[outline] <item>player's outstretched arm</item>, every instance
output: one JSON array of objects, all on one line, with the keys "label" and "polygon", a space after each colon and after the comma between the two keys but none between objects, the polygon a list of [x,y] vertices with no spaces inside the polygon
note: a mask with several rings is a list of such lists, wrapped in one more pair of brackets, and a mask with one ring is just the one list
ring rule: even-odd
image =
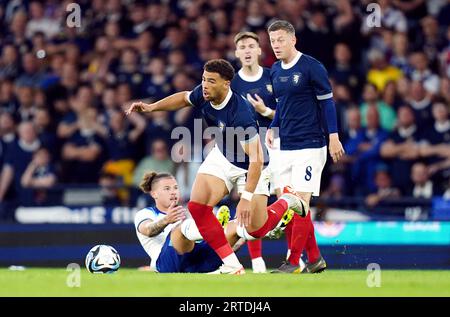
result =
[{"label": "player's outstretched arm", "polygon": [[183,91],[184,92],[179,92],[171,95],[161,100],[151,104],[147,104],[141,101],[133,102],[130,106],[125,112],[128,115],[134,112],[142,112],[165,111],[174,111],[190,105],[186,100],[186,96],[187,92]]}]

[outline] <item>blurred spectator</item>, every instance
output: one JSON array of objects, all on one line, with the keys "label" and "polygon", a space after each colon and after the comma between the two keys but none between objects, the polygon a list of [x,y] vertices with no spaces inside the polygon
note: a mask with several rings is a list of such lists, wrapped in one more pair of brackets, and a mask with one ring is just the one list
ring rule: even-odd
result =
[{"label": "blurred spectator", "polygon": [[63,145],[62,152],[63,167],[65,172],[63,176],[64,181],[68,183],[97,183],[101,167],[103,163],[103,159],[102,154],[104,146],[101,138],[96,129],[97,124],[96,119],[97,113],[95,108],[85,108],[85,112],[78,122],[75,130]]},{"label": "blurred spectator", "polygon": [[383,92],[382,93],[382,98],[385,103],[395,110],[397,110],[404,101],[399,95],[397,91],[397,84],[391,81],[387,83]]},{"label": "blurred spectator", "polygon": [[180,142],[175,143],[171,151],[171,157],[173,161],[177,163],[175,167],[175,177],[179,183],[181,194],[181,200],[185,202],[189,201],[190,196],[192,187],[199,167],[202,164],[194,159],[194,150],[191,145],[182,141],[178,141]]},{"label": "blurred spectator", "polygon": [[111,63],[115,56],[115,51],[113,50],[112,43],[108,40],[106,36],[101,36],[96,39],[94,50],[91,54],[88,55],[86,59],[88,63],[87,69],[82,75],[82,80],[94,80],[96,79],[107,80],[108,71]]},{"label": "blurred spectator", "polygon": [[351,107],[346,110],[345,131],[343,134],[342,139],[344,144],[347,144],[349,142],[353,142],[350,140],[356,140],[358,133],[361,128],[361,114],[358,107]]},{"label": "blurred spectator", "polygon": [[[128,47],[122,51],[120,58],[120,63],[114,71],[118,83],[128,83],[132,93],[132,98],[140,98],[145,95],[142,92],[144,80],[144,76],[139,66],[138,54],[136,50],[130,47]],[[164,82],[166,77],[163,77]]]},{"label": "blurred spectator", "polygon": [[344,190],[345,186],[345,181],[343,176],[339,174],[334,174],[331,178],[329,186],[326,189],[322,194],[321,192],[321,198],[328,199],[326,198],[339,199],[344,198],[345,194]]},{"label": "blurred spectator", "polygon": [[35,103],[34,105],[35,98],[34,89],[30,86],[19,86],[17,90],[17,94],[19,106],[16,113],[16,119],[18,122],[25,121],[30,121],[33,119],[35,111]]},{"label": "blurred spectator", "polygon": [[330,69],[330,76],[337,84],[344,85],[350,89],[352,94],[354,100],[359,94],[359,89],[361,88],[362,80],[361,75],[359,70],[352,61],[352,54],[348,45],[344,43],[338,43],[334,48],[334,56],[335,62],[334,66]]},{"label": "blurred spectator", "polygon": [[29,50],[30,46],[29,42],[25,36],[25,30],[27,26],[27,13],[21,9],[14,12],[11,23],[9,26],[9,33],[6,37],[6,41],[12,43],[18,50],[20,54],[24,54]]},{"label": "blurred spectator", "polygon": [[1,53],[0,62],[0,80],[17,77],[19,73],[19,61],[18,54],[17,50],[15,46],[10,44],[6,44],[8,45],[3,46]]},{"label": "blurred spectator", "polygon": [[254,32],[258,30],[259,29],[264,28],[267,22],[267,18],[264,13],[263,10],[264,9],[263,5],[263,1],[257,0],[251,0],[248,4],[248,12],[247,16],[245,20],[246,25],[249,27],[249,31],[253,31]]},{"label": "blurred spectator", "polygon": [[431,164],[428,169],[433,177],[433,181],[440,187],[444,187],[450,177],[450,124],[449,111],[446,105],[440,102],[436,102],[433,106],[433,115],[435,122],[433,126],[422,133],[422,141],[420,149],[421,155],[427,159],[427,163]]},{"label": "blurred spectator", "polygon": [[418,143],[420,139],[419,130],[415,122],[414,114],[411,108],[405,105],[399,108],[398,113],[398,123],[396,129],[391,133],[386,141],[382,145],[380,151],[381,157],[388,160],[391,174],[393,179],[393,184],[400,189],[403,194],[410,193],[411,181],[403,175],[410,175],[412,166],[419,157],[419,148]]},{"label": "blurred spectator", "polygon": [[402,77],[402,73],[400,69],[388,64],[384,55],[382,51],[375,49],[370,50],[367,57],[370,64],[370,68],[367,74],[367,81],[375,85],[378,91],[383,91],[386,85],[390,80],[395,82]]},{"label": "blurred spectator", "polygon": [[4,209],[4,217],[9,218],[13,217],[12,213],[19,204],[25,205],[30,204],[32,200],[31,198],[21,185],[21,178],[29,163],[31,162],[34,152],[38,150],[41,144],[37,137],[33,124],[30,122],[22,122],[18,127],[18,139],[7,148],[3,166],[0,178],[0,200]]},{"label": "blurred spectator", "polygon": [[422,198],[429,199],[433,197],[434,191],[433,184],[430,179],[426,164],[419,162],[412,165],[411,175],[411,179],[414,185],[411,195],[416,198]]},{"label": "blurred spectator", "polygon": [[41,70],[35,55],[31,53],[26,53],[22,58],[22,68],[21,75],[17,78],[16,83],[17,86],[28,86],[37,88],[41,85],[45,78],[45,75],[42,70]]},{"label": "blurred spectator", "polygon": [[0,113],[0,136],[1,140],[0,141],[4,144],[3,145],[12,143],[16,138],[16,124],[12,115],[8,112],[4,112]]},{"label": "blurred spectator", "polygon": [[379,114],[380,124],[381,128],[388,131],[392,131],[395,125],[396,121],[396,114],[394,108],[387,104],[379,98],[379,94],[374,84],[367,83],[364,87],[363,96],[363,102],[360,107],[362,119],[362,126],[365,127],[368,125],[366,120],[368,109],[372,107],[376,108]]},{"label": "blurred spectator", "polygon": [[123,202],[120,198],[119,191],[119,186],[121,186],[120,182],[115,175],[104,172],[102,172],[99,178],[99,185],[101,189],[101,193],[102,205],[108,207],[112,207],[119,206],[123,204]]},{"label": "blurred spectator", "polygon": [[44,32],[50,38],[54,37],[60,30],[60,25],[59,21],[46,17],[43,5],[40,1],[31,1],[29,5],[29,9],[30,19],[27,25],[25,34],[27,38],[31,38],[36,32]]},{"label": "blurred spectator", "polygon": [[414,81],[411,83],[409,96],[406,100],[413,109],[415,113],[416,122],[420,122],[421,126],[425,128],[426,127],[430,127],[433,123],[432,112],[431,108],[432,102],[430,96],[426,92],[421,82],[419,81]]},{"label": "blurred spectator", "polygon": [[169,146],[173,143],[170,137],[172,130],[173,126],[170,121],[168,112],[159,111],[157,112],[147,113],[146,116],[149,120],[149,122],[146,127],[145,134],[145,139],[147,144],[151,144],[153,142],[158,139],[164,139]]},{"label": "blurred spectator", "polygon": [[34,115],[33,122],[39,139],[43,147],[50,149],[55,152],[54,157],[59,159],[59,156],[57,156],[57,152],[59,152],[59,144],[56,135],[55,128],[52,124],[52,119],[50,114],[46,107],[39,107],[34,111]]},{"label": "blurred spectator", "polygon": [[154,57],[156,56],[157,52],[154,46],[155,46],[155,42],[154,37],[152,33],[148,31],[144,32],[143,31],[133,43],[133,45],[137,52],[139,57],[140,63],[141,66],[144,67],[149,64],[150,60]]},{"label": "blurred spectator", "polygon": [[150,63],[148,69],[149,69],[150,77],[146,80],[142,86],[144,90],[142,91],[142,95],[148,96],[152,100],[159,100],[163,98],[169,94],[172,90],[170,83],[170,79],[166,73],[164,59],[159,57],[153,59]]},{"label": "blurred spectator", "polygon": [[379,116],[376,107],[369,107],[366,115],[367,127],[359,129],[356,138],[344,145],[345,151],[348,155],[353,157],[354,163],[352,167],[352,186],[354,187],[358,194],[365,194],[371,192],[375,189],[374,178],[376,166],[381,163],[380,152],[380,147],[387,137],[388,133],[379,126]]},{"label": "blurred spectator", "polygon": [[123,111],[113,110],[110,117],[108,129],[108,137],[106,140],[106,148],[108,155],[108,160],[104,165],[102,170],[108,174],[114,175],[119,178],[120,184],[127,185],[127,186],[132,184],[133,172],[135,165],[135,160],[137,157],[136,143],[144,131],[146,123],[144,118],[139,113],[134,113],[126,117]]},{"label": "blurred spectator", "polygon": [[[312,56],[325,65],[325,67],[330,68],[333,60],[333,49],[335,41],[333,30],[328,27],[327,22],[327,18],[325,12],[325,8],[321,6],[315,6],[310,11],[311,16],[307,21],[305,27],[299,32],[298,36],[299,40],[297,44],[298,49],[303,52]],[[313,43],[321,43],[321,45],[310,45]]]},{"label": "blurred spectator", "polygon": [[432,144],[440,144],[438,143],[446,144],[450,144],[450,122],[449,109],[447,105],[442,102],[435,102],[432,106],[432,113],[434,121],[433,127],[422,132],[422,136],[428,141]]},{"label": "blurred spectator", "polygon": [[421,29],[415,37],[415,48],[420,51],[424,54],[426,59],[430,61],[432,65],[436,66],[437,61],[439,52],[445,47],[446,43],[445,39],[440,31],[438,22],[435,17],[429,16],[425,16],[420,21]]},{"label": "blurred spectator", "polygon": [[31,161],[26,168],[21,177],[21,186],[26,190],[31,190],[32,198],[30,202],[33,205],[43,205],[49,203],[49,194],[47,190],[52,188],[56,184],[57,179],[54,167],[51,162],[51,157],[49,151],[45,148],[42,147],[35,152]]},{"label": "blurred spectator", "polygon": [[141,34],[150,26],[150,22],[147,18],[145,3],[137,1],[136,1],[129,7],[130,15],[130,19],[132,23],[130,37],[134,38],[140,35]]},{"label": "blurred spectator", "polygon": [[350,45],[353,51],[354,50],[358,49],[360,44],[359,41],[361,36],[359,32],[359,22],[357,18],[351,5],[351,1],[347,0],[339,0],[332,3],[336,5],[336,13],[333,19],[333,26],[337,36],[340,41],[344,41]]},{"label": "blurred spectator", "polygon": [[390,64],[401,70],[403,74],[409,75],[411,71],[411,67],[408,60],[408,38],[406,34],[402,33],[396,33],[393,37],[392,55],[390,58]]},{"label": "blurred spectator", "polygon": [[14,82],[8,79],[4,80],[0,81],[0,111],[3,112],[7,112],[11,114],[12,115],[16,115],[16,112],[19,106],[19,103],[14,93],[14,89],[15,87]]},{"label": "blurred spectator", "polygon": [[[93,93],[92,88],[87,85],[83,85],[78,88],[77,95],[70,99],[70,105],[71,111],[66,114],[60,123],[57,128],[57,133],[58,137],[63,139],[71,137],[80,127],[82,120],[89,116],[88,112],[88,108],[94,109],[94,97]],[[106,136],[106,129],[101,123],[99,118],[93,117],[95,118],[90,117],[88,120],[90,124],[92,124],[91,128],[94,129],[95,133],[101,136]]]},{"label": "blurred spectator", "polygon": [[428,59],[424,52],[416,52],[411,54],[410,61],[413,69],[412,70],[410,76],[413,81],[420,81],[427,93],[431,95],[435,95],[439,90],[439,77],[430,70],[428,66]]},{"label": "blurred spectator", "polygon": [[374,208],[378,205],[385,202],[389,202],[389,200],[398,198],[401,196],[400,192],[397,188],[393,187],[391,183],[391,178],[386,165],[380,164],[376,166],[375,177],[375,189],[372,193],[367,196],[365,201],[367,206],[370,208]]},{"label": "blurred spectator", "polygon": [[56,82],[48,87],[46,91],[47,96],[47,100],[50,106],[52,106],[59,117],[65,112],[61,108],[61,102],[68,104],[68,97],[76,93],[79,83],[79,74],[77,68],[74,64],[66,64],[66,63],[62,65],[60,76],[57,74],[56,78],[57,78]]},{"label": "blurred spectator", "polygon": [[163,172],[167,172],[173,174],[175,169],[175,164],[169,155],[169,151],[167,143],[162,139],[155,139],[151,144],[149,148],[149,155],[143,158],[138,164],[134,172],[133,183],[137,188],[145,172],[150,171],[155,171],[159,173]]}]

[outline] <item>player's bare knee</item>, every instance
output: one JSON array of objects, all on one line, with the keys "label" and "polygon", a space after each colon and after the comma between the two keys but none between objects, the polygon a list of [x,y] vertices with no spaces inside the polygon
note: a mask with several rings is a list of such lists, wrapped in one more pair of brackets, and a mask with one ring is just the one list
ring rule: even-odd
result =
[{"label": "player's bare knee", "polygon": [[312,193],[298,192],[297,193],[306,204],[305,209],[308,210],[309,210],[310,202],[312,195]]}]

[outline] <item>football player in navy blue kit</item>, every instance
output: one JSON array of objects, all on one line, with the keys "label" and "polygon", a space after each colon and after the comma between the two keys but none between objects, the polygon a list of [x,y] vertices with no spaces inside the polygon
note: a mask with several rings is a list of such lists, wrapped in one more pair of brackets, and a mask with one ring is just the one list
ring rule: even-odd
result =
[{"label": "football player in navy blue kit", "polygon": [[221,273],[240,275],[246,273],[227,240],[221,226],[212,211],[214,206],[218,204],[230,191],[236,185],[241,197],[236,210],[236,215],[239,226],[237,230],[240,237],[249,240],[264,237],[281,219],[285,211],[290,208],[305,218],[307,210],[298,197],[292,194],[284,195],[275,203],[267,207],[268,185],[268,177],[260,177],[264,162],[264,155],[258,132],[258,126],[247,100],[231,90],[230,83],[234,76],[234,69],[230,63],[221,59],[209,60],[205,65],[201,84],[191,91],[178,92],[152,104],[133,102],[126,112],[128,115],[132,112],[172,111],[189,106],[199,107],[203,116],[209,127],[214,127],[218,130],[215,136],[216,144],[199,168],[192,190],[190,200],[187,205],[189,211],[196,224],[201,235],[222,260],[224,264],[220,269]]},{"label": "football player in navy blue kit", "polygon": [[[250,102],[256,111],[256,118],[260,127],[260,136],[263,142],[265,138],[264,128],[267,129],[272,121],[275,112],[276,102],[273,95],[269,68],[265,68],[259,65],[259,58],[262,53],[259,43],[259,39],[258,35],[252,32],[240,32],[234,38],[234,42],[236,46],[235,55],[239,60],[241,64],[241,68],[231,82],[231,88],[236,92],[240,94]],[[262,256],[262,240],[258,240],[248,241],[247,245],[251,259],[253,272],[256,273],[266,273],[266,267],[265,262]],[[269,155],[270,159],[268,168],[270,173],[271,192],[276,191],[279,197],[280,190],[277,183],[276,160],[279,149],[270,149],[266,147],[269,151]]]},{"label": "football player in navy blue kit", "polygon": [[[327,159],[327,140],[324,128],[328,129],[329,151],[334,162],[338,161],[344,153],[338,134],[336,114],[332,91],[326,70],[320,62],[312,57],[298,51],[295,46],[296,42],[295,29],[288,21],[275,21],[267,28],[272,48],[278,61],[271,67],[271,74],[273,90],[277,103],[277,110],[266,139],[268,146],[272,146],[274,138],[274,128],[278,128],[281,143],[280,166],[280,179],[282,187],[289,184],[309,207],[311,196],[319,196],[321,174]],[[315,239],[313,224],[309,212],[307,217],[303,219],[295,215],[292,224],[291,251],[288,261],[284,263],[274,272],[281,273],[296,273],[300,271],[299,260],[302,252],[305,247],[308,258],[307,272],[321,272],[326,268],[326,264],[320,253]],[[322,124],[323,113],[326,119],[326,125]]]}]

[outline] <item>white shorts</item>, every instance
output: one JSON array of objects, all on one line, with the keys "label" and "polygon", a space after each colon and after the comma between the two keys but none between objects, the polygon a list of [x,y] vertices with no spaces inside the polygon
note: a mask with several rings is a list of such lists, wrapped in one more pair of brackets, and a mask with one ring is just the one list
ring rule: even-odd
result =
[{"label": "white shorts", "polygon": [[288,185],[292,186],[295,191],[303,192],[307,193],[311,192],[315,196],[319,196],[320,190],[321,174],[325,165],[327,157],[327,147],[325,146],[321,148],[313,148],[298,150],[280,150],[279,165],[280,182],[283,187]]},{"label": "white shorts", "polygon": [[[246,178],[247,170],[238,167],[229,162],[216,145],[210,152],[199,168],[197,173],[212,175],[217,177],[223,180],[229,192],[230,192],[236,184],[238,193],[242,193],[244,191],[246,183]],[[269,185],[270,173],[267,167],[261,173],[261,175],[256,187],[254,194],[259,194],[269,196]]]},{"label": "white shorts", "polygon": [[267,148],[270,160],[268,165],[266,169],[269,169],[270,173],[270,193],[273,194],[275,193],[275,189],[282,188],[280,181],[280,174],[279,170],[280,170],[279,164],[280,164],[279,160],[280,154],[280,138],[276,138],[274,141],[274,148],[269,148],[266,143],[266,148]]}]

